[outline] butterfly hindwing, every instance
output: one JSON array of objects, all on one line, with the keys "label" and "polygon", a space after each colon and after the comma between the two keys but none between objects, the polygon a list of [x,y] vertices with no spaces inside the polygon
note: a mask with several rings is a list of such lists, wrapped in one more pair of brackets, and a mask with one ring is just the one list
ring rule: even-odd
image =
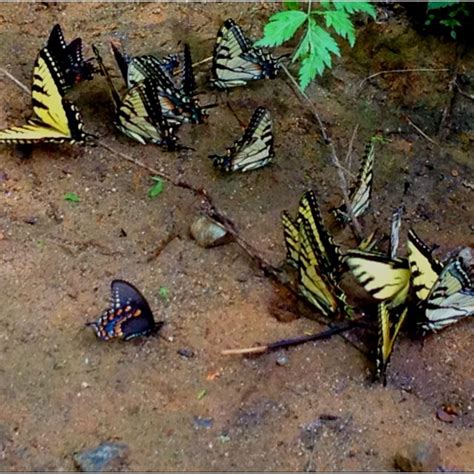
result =
[{"label": "butterfly hindwing", "polygon": [[381,301],[390,300],[392,305],[396,306],[404,303],[408,294],[410,278],[410,270],[407,260],[398,258],[392,259],[381,253],[356,250],[350,250],[343,259],[356,279],[374,299]]},{"label": "butterfly hindwing", "polygon": [[408,258],[411,271],[412,285],[417,298],[422,301],[426,299],[443,268],[442,264],[432,256],[431,251],[428,247],[417,235],[411,228],[408,233]]}]

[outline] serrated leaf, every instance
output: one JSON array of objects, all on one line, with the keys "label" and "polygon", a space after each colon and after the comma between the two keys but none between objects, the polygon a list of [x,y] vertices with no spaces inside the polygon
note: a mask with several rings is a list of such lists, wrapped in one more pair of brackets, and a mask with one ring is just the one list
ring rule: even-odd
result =
[{"label": "serrated leaf", "polygon": [[304,91],[309,84],[316,76],[319,70],[324,70],[324,65],[320,59],[316,54],[311,54],[302,60],[302,65],[299,71],[299,82],[300,88]]},{"label": "serrated leaf", "polygon": [[355,29],[353,24],[348,15],[345,11],[328,11],[324,13],[327,27],[333,27],[337,34],[348,40],[349,44],[353,47],[355,43]]},{"label": "serrated leaf", "polygon": [[297,10],[288,10],[279,12],[271,16],[268,23],[264,26],[264,35],[262,39],[258,40],[255,44],[257,46],[263,46],[272,47],[279,46],[286,41],[293,37],[298,28],[304,23],[307,18],[307,14],[305,12]]},{"label": "serrated leaf", "polygon": [[80,198],[77,194],[72,192],[69,192],[64,195],[64,200],[71,202],[76,202],[74,203],[80,202]]},{"label": "serrated leaf", "polygon": [[152,177],[152,180],[156,182],[149,188],[148,192],[148,196],[150,199],[154,199],[162,193],[164,189],[164,182],[161,178],[157,177]]},{"label": "serrated leaf", "polygon": [[375,19],[376,17],[376,11],[374,7],[371,3],[362,1],[360,2],[338,1],[334,1],[333,4],[336,10],[343,10],[349,13],[363,12]]},{"label": "serrated leaf", "polygon": [[298,10],[300,6],[300,3],[297,1],[284,1],[283,3],[286,9],[289,10]]},{"label": "serrated leaf", "polygon": [[315,51],[319,55],[325,58],[328,58],[323,61],[329,66],[331,65],[331,61],[329,51],[340,57],[340,50],[338,45],[332,36],[325,30],[318,25],[313,20],[309,22],[310,39],[310,43],[311,51]]},{"label": "serrated leaf", "polygon": [[295,52],[293,57],[292,62],[296,61],[296,60],[307,56],[310,52],[310,33],[309,29],[307,29],[302,39],[301,40],[299,45]]}]

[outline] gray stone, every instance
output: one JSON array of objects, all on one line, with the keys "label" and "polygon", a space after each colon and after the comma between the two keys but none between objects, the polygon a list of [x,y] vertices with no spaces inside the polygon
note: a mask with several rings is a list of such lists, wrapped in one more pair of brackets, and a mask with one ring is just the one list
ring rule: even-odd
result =
[{"label": "gray stone", "polygon": [[91,472],[116,470],[123,462],[128,453],[128,446],[122,443],[103,442],[97,447],[74,454],[74,460],[78,468],[83,472]]}]

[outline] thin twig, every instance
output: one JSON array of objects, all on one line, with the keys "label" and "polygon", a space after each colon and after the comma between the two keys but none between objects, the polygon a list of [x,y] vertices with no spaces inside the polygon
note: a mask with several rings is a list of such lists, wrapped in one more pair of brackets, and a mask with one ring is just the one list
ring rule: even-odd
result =
[{"label": "thin twig", "polygon": [[454,84],[454,85],[459,93],[461,95],[469,99],[474,101],[474,95],[471,95],[462,90],[456,80]]},{"label": "thin twig", "polygon": [[341,191],[342,191],[344,203],[346,208],[346,212],[350,218],[350,223],[351,229],[355,237],[359,242],[362,238],[362,229],[353,212],[352,206],[350,202],[347,183],[343,168],[338,158],[335,146],[328,134],[316,108],[309,97],[300,87],[297,81],[283,63],[281,67],[286,74],[300,99],[303,98],[306,102],[318,122],[321,134],[325,143],[330,150],[332,163],[336,168],[339,178]]},{"label": "thin twig", "polygon": [[342,333],[355,328],[360,327],[359,321],[350,321],[339,326],[334,326],[324,331],[313,334],[288,339],[284,339],[264,345],[251,347],[251,348],[232,349],[220,351],[222,355],[238,355],[263,353],[283,348],[304,344],[304,343],[318,340],[327,339],[334,335]]},{"label": "thin twig", "polygon": [[351,168],[353,144],[358,130],[359,124],[357,124],[354,128],[345,159],[346,169],[350,172]]},{"label": "thin twig", "polygon": [[415,124],[407,117],[407,120],[409,124],[410,125],[423,137],[430,142],[436,146],[438,146],[438,144],[424,132]]},{"label": "thin twig", "polygon": [[[451,112],[453,108],[456,94],[453,92],[455,88],[456,80],[458,76],[457,68],[454,68],[455,70],[448,85],[449,101],[443,111],[442,116],[438,128],[437,135],[437,139],[441,142],[445,135],[445,125]],[[456,57],[457,60],[457,54]]]},{"label": "thin twig", "polygon": [[213,56],[211,56],[192,64],[192,66],[193,68],[200,65],[207,63],[213,60]]},{"label": "thin twig", "polygon": [[414,69],[402,69],[386,70],[380,71],[369,76],[364,79],[359,83],[358,88],[361,88],[364,84],[366,82],[372,79],[381,75],[387,74],[400,73],[423,72],[446,72],[450,70],[447,68],[416,68]]},{"label": "thin twig", "polygon": [[6,76],[18,86],[22,89],[27,93],[30,94],[30,89],[20,81],[17,79],[11,74],[3,68],[0,68],[0,72],[4,74]]}]

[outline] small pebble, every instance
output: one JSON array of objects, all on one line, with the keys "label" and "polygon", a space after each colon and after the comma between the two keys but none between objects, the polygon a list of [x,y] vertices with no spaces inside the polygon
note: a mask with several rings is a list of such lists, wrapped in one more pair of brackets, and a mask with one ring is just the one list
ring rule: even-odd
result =
[{"label": "small pebble", "polygon": [[188,348],[181,348],[177,350],[177,353],[181,356],[185,358],[193,358],[195,355],[194,351]]},{"label": "small pebble", "polygon": [[214,420],[210,417],[205,417],[195,416],[194,415],[193,420],[195,427],[200,428],[210,429],[213,425]]},{"label": "small pebble", "polygon": [[282,353],[283,354],[279,354],[276,359],[276,364],[280,366],[284,366],[288,364],[289,362],[287,355]]},{"label": "small pebble", "polygon": [[449,411],[443,408],[439,408],[436,412],[436,415],[437,419],[443,422],[447,423],[451,423],[455,421],[457,417],[456,414],[448,412]]},{"label": "small pebble", "polygon": [[454,177],[458,177],[459,176],[459,172],[455,169],[452,169],[451,171],[451,175]]},{"label": "small pebble", "polygon": [[74,460],[78,468],[83,472],[99,472],[104,471],[117,470],[123,462],[128,453],[128,445],[121,443],[104,442],[95,448],[76,453],[74,455]]}]

